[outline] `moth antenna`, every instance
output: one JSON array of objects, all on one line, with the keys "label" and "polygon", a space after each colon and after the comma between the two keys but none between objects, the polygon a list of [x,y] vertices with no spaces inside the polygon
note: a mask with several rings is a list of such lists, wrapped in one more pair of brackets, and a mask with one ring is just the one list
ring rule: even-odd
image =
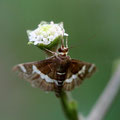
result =
[{"label": "moth antenna", "polygon": [[62,39],[61,42],[61,48],[64,48],[64,39]]},{"label": "moth antenna", "polygon": [[68,48],[68,37],[66,35],[66,48]]}]

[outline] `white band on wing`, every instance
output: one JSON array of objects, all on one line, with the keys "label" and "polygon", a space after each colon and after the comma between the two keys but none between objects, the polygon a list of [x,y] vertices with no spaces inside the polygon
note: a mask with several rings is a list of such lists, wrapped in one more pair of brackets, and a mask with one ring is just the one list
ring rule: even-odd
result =
[{"label": "white band on wing", "polygon": [[25,73],[27,72],[24,66],[22,65],[24,64],[20,64],[17,66],[19,66],[21,70]]},{"label": "white band on wing", "polygon": [[78,75],[82,74],[81,75],[85,73],[86,67],[85,65],[84,65],[81,70],[77,73],[72,75],[70,78],[65,80],[66,83],[70,83],[74,80],[78,78]]},{"label": "white band on wing", "polygon": [[35,73],[39,74],[41,78],[45,80],[46,82],[53,83],[55,81],[49,77],[48,76],[44,74],[40,71],[38,69],[34,64],[33,66],[33,73],[32,71],[33,75]]}]

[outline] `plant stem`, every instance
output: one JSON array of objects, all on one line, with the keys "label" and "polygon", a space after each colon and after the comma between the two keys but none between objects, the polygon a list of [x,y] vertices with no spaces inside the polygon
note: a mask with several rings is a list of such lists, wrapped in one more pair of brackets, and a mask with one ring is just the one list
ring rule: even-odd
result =
[{"label": "plant stem", "polygon": [[77,105],[75,100],[71,100],[67,93],[63,91],[62,92],[60,96],[60,100],[62,105],[63,110],[65,114],[68,119],[69,120],[78,120],[77,106]]}]

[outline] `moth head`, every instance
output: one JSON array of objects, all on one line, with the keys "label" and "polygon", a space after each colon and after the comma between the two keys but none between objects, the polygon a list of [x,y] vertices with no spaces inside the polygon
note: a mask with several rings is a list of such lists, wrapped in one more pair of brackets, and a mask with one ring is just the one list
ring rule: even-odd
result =
[{"label": "moth head", "polygon": [[66,56],[68,52],[68,48],[66,47],[62,46],[58,49],[58,53],[63,56]]},{"label": "moth head", "polygon": [[58,53],[63,56],[67,56],[68,50],[68,40],[66,36],[66,45],[64,47],[64,38],[61,42],[61,47],[58,49]]}]

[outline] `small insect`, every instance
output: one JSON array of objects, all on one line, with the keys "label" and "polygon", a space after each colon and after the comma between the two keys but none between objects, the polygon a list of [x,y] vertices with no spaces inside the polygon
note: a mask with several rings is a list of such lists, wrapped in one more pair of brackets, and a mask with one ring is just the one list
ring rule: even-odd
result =
[{"label": "small insect", "polygon": [[13,70],[18,72],[20,77],[21,77],[31,83],[32,86],[35,87],[39,88],[45,91],[54,91],[59,98],[61,91],[70,91],[74,89],[75,87],[80,85],[84,79],[89,77],[91,76],[94,71],[95,73],[96,68],[94,64],[92,64],[78,60],[74,59],[67,55],[68,51],[68,45],[64,46],[63,43],[62,43],[60,48],[56,51],[58,52],[53,52],[49,50],[46,49],[47,52],[51,52],[53,55],[44,60],[40,61],[33,62],[20,64],[16,65],[13,69]]}]

